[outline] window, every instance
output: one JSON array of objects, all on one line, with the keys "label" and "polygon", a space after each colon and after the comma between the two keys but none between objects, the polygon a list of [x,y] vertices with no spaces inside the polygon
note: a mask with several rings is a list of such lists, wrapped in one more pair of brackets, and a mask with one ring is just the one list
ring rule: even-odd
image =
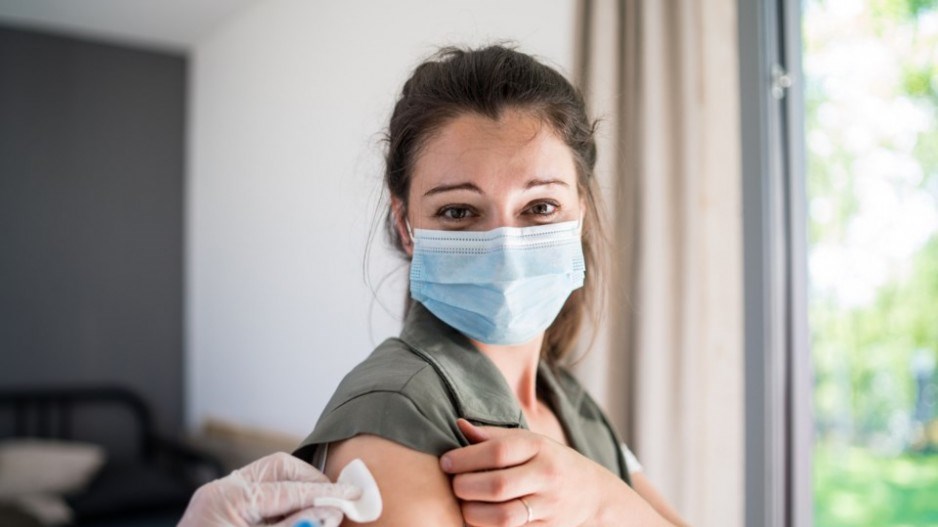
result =
[{"label": "window", "polygon": [[738,0],[746,289],[746,525],[802,527],[938,525],[938,217],[938,0]]},{"label": "window", "polygon": [[802,7],[802,26],[807,203],[810,344],[814,375],[813,520],[816,527],[862,526],[938,525],[938,423],[936,409],[936,360],[938,356],[938,0],[807,0]]}]

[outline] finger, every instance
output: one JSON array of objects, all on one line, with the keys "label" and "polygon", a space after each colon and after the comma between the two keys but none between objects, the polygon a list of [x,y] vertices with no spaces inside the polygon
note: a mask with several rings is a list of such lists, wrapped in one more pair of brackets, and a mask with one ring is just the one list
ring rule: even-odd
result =
[{"label": "finger", "polygon": [[316,498],[326,496],[350,500],[358,499],[361,495],[361,489],[345,484],[316,483],[283,481],[284,482],[266,482],[251,484],[245,489],[245,499],[242,503],[242,517],[256,522],[262,519],[274,518],[312,507]]},{"label": "finger", "polygon": [[534,434],[516,434],[488,440],[484,442],[453,450],[441,456],[441,467],[446,473],[455,474],[512,467],[526,462],[538,454],[540,447],[540,442]]},{"label": "finger", "polygon": [[476,425],[463,418],[458,418],[457,425],[471,443],[476,443],[501,437],[522,434],[532,434],[529,430],[518,428],[514,428],[495,426],[482,426]]},{"label": "finger", "polygon": [[452,487],[454,495],[461,500],[497,503],[530,495],[543,489],[543,479],[537,470],[533,470],[530,463],[508,469],[460,474],[453,478]]},{"label": "finger", "polygon": [[457,425],[461,432],[465,435],[469,442],[475,444],[486,440],[490,438],[484,427],[479,427],[474,425],[466,419],[461,418],[457,420]]},{"label": "finger", "polygon": [[518,527],[522,526],[529,527],[537,527],[547,525],[547,523],[539,520],[536,512],[529,523],[527,509],[519,499],[514,499],[506,502],[498,503],[464,502],[461,506],[464,522],[473,527]]},{"label": "finger", "polygon": [[328,478],[324,474],[308,463],[284,452],[278,452],[259,459],[237,471],[246,481],[258,483],[263,482],[286,481],[329,482]]},{"label": "finger", "polygon": [[284,520],[276,524],[275,527],[315,527],[339,527],[343,519],[343,514],[339,509],[331,507],[317,507],[296,512]]}]

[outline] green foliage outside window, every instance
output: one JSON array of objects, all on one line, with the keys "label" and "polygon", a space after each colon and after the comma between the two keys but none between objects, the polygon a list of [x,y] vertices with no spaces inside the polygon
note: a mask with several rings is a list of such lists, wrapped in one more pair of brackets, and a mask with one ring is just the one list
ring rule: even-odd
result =
[{"label": "green foliage outside window", "polygon": [[938,243],[938,0],[807,0],[804,6],[804,45],[807,159],[808,163],[810,301],[809,310],[815,382],[814,403],[816,438],[814,462],[815,526],[938,526]]}]

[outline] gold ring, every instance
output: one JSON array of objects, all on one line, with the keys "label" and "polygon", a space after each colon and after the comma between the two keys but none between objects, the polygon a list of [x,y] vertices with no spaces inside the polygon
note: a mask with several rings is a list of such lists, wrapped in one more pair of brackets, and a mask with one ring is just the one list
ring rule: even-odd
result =
[{"label": "gold ring", "polygon": [[525,508],[527,516],[525,523],[525,525],[529,523],[533,520],[533,510],[523,497],[519,497],[518,499]]}]

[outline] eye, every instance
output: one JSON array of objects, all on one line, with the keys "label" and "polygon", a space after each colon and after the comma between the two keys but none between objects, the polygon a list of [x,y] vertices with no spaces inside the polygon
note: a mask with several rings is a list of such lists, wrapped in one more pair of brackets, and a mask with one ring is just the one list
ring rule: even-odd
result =
[{"label": "eye", "polygon": [[553,216],[558,210],[560,206],[555,203],[547,201],[543,201],[534,204],[526,210],[530,213],[537,216]]},{"label": "eye", "polygon": [[470,217],[474,212],[468,206],[450,205],[441,208],[437,213],[436,216],[448,221],[456,221],[463,220]]}]

